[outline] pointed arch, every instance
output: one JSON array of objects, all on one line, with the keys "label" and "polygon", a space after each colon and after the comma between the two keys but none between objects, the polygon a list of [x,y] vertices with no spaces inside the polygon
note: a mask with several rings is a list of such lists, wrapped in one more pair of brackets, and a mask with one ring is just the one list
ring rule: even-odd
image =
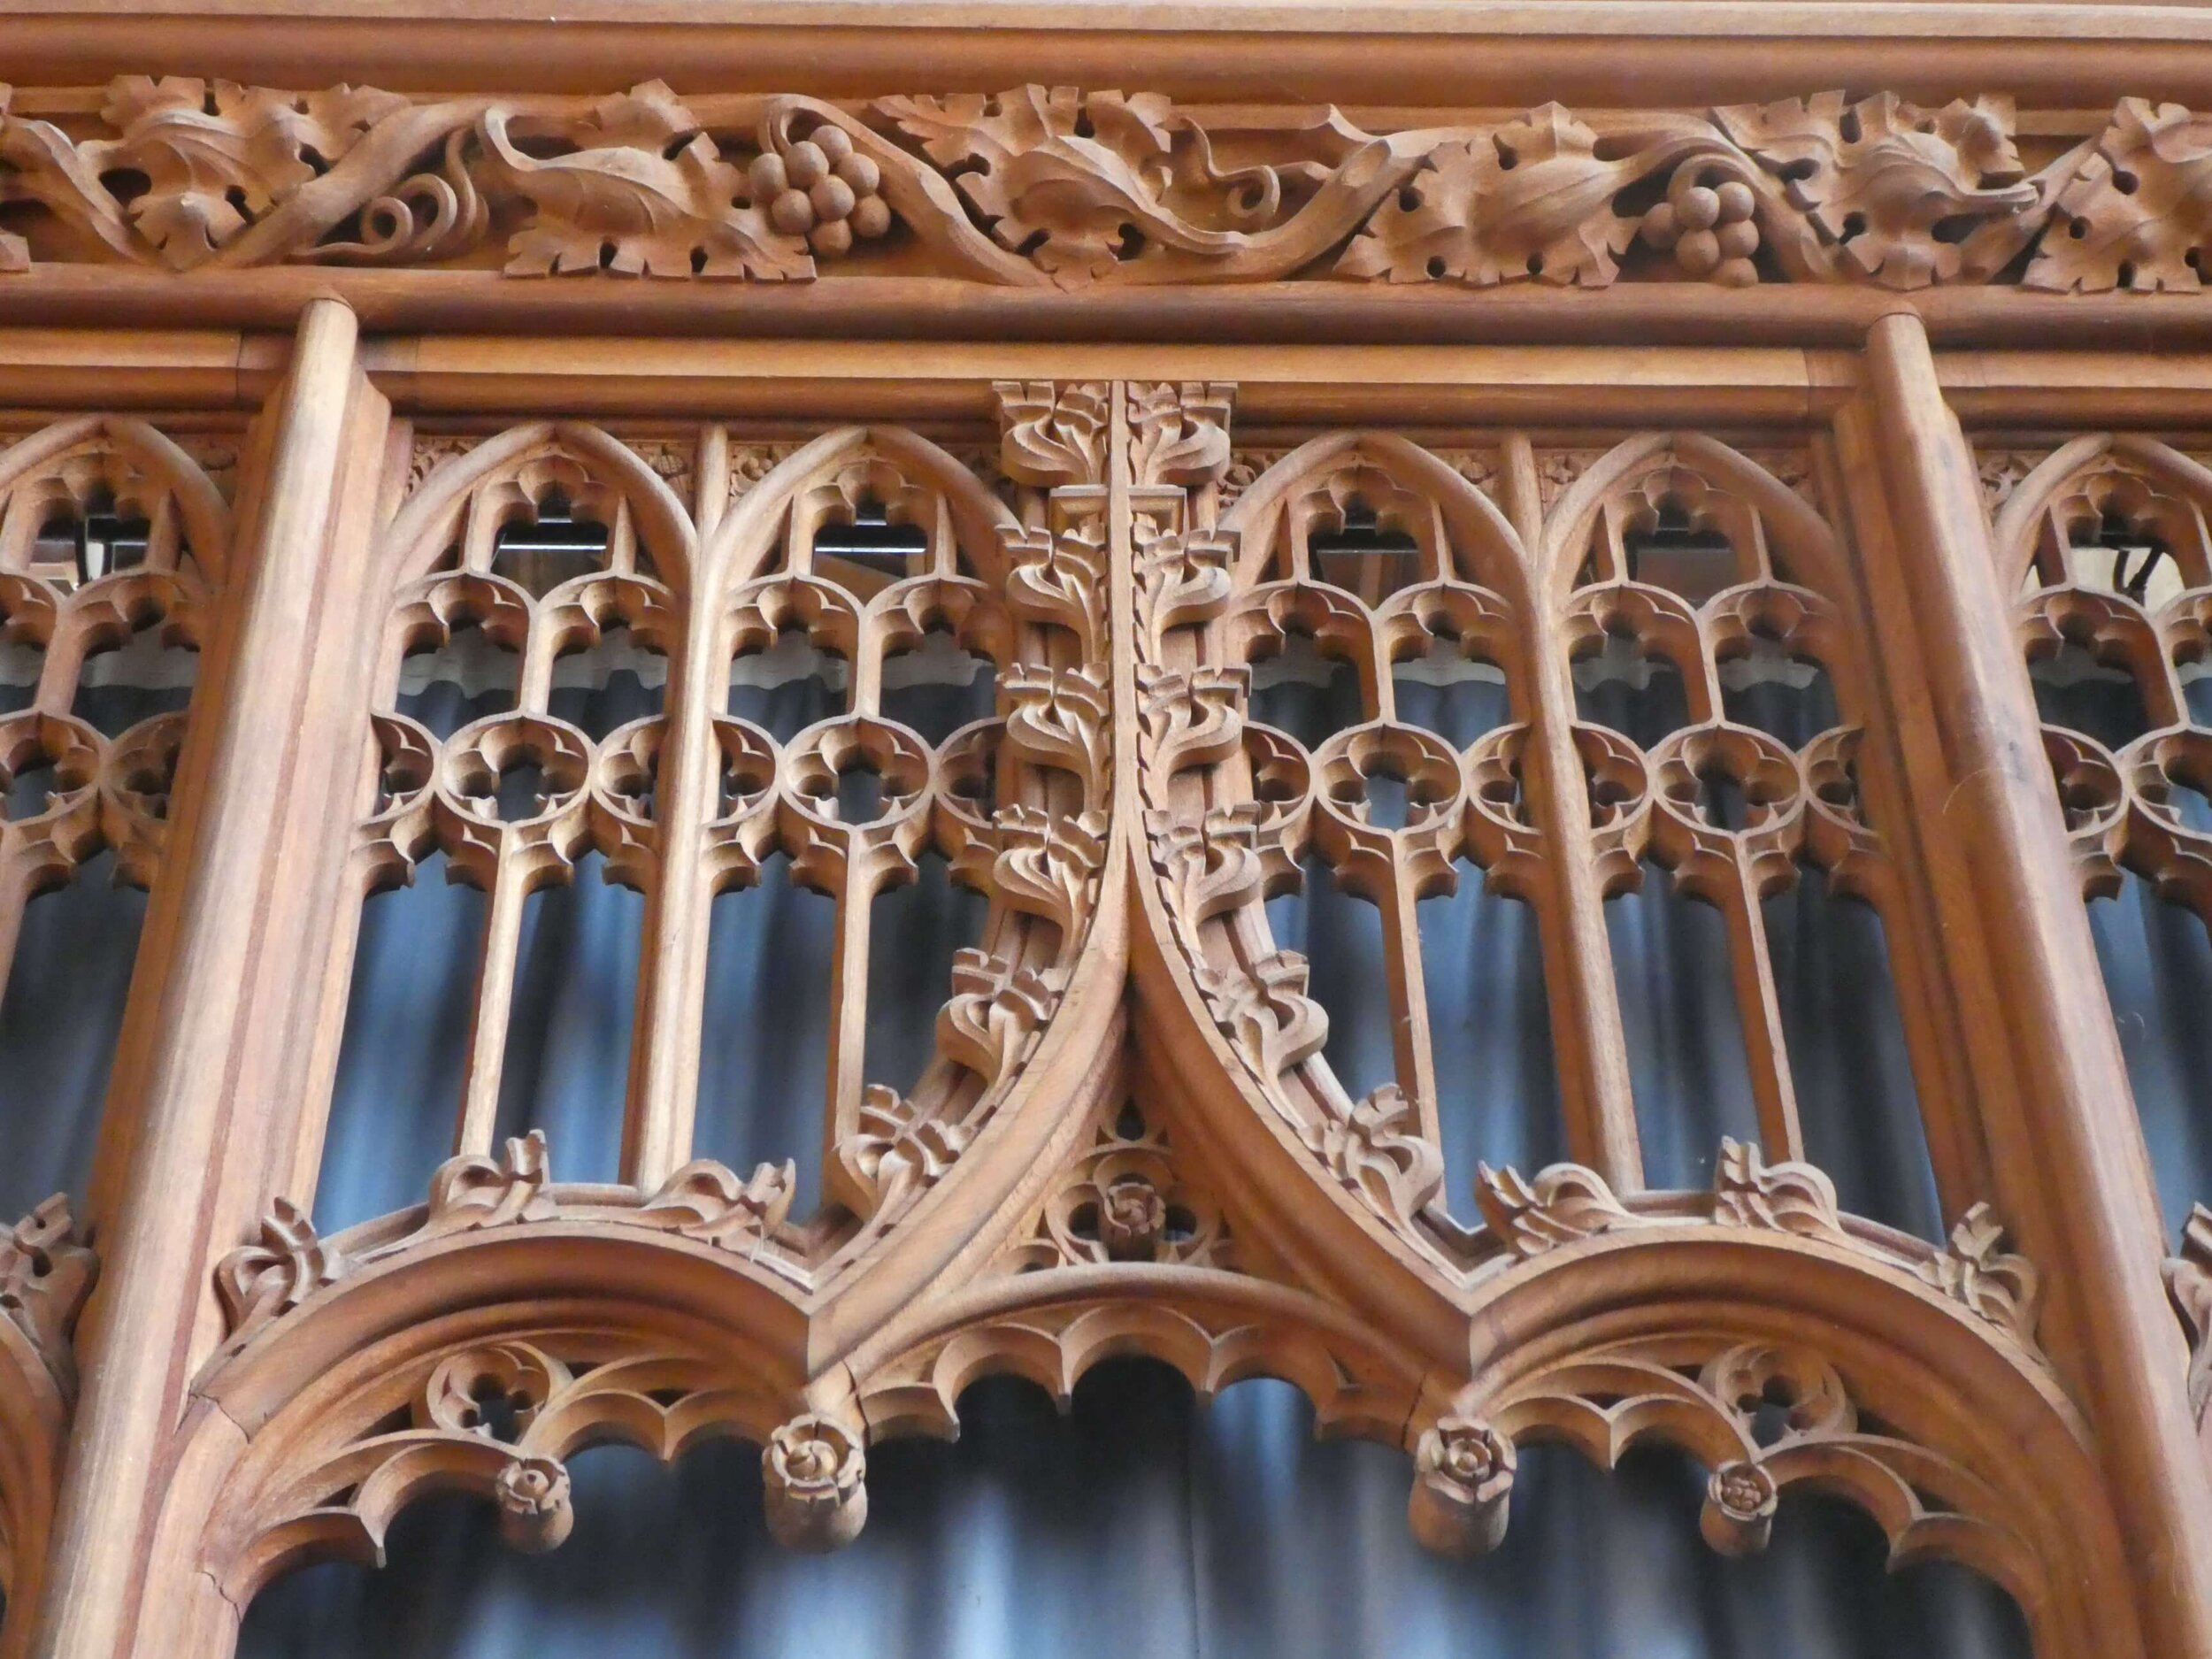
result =
[{"label": "pointed arch", "polygon": [[468,499],[479,488],[546,457],[562,457],[604,482],[632,516],[631,533],[649,552],[662,580],[680,597],[688,592],[697,540],[688,510],[642,457],[605,429],[586,422],[549,420],[512,427],[438,464],[407,497],[379,539],[380,562],[390,567],[399,587],[426,573],[451,542]]},{"label": "pointed arch", "polygon": [[1809,503],[1759,464],[1724,442],[1699,433],[1649,432],[1626,438],[1583,472],[1554,503],[1547,517],[1538,563],[1551,605],[1561,605],[1576,582],[1598,511],[1609,497],[1637,474],[1673,465],[1740,495],[1759,516],[1770,541],[1788,563],[1777,574],[1842,603],[1852,590],[1840,542],[1832,526]]}]

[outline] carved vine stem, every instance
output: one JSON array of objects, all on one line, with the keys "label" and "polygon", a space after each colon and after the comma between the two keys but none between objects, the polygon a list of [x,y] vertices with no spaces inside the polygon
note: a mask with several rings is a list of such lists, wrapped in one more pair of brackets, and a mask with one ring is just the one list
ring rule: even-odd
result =
[{"label": "carved vine stem", "polygon": [[[931,273],[1004,286],[1246,282],[1307,275],[1400,282],[1610,284],[1636,250],[1652,275],[1721,283],[1867,281],[1894,288],[2011,280],[2056,290],[2197,289],[2194,251],[2212,231],[2200,180],[2212,162],[2212,127],[2177,104],[2124,98],[2103,129],[2029,176],[2016,150],[2012,101],[1994,95],[1929,109],[1885,92],[1851,102],[1843,93],[1645,118],[1606,135],[1555,103],[1510,120],[1370,134],[1333,111],[1238,146],[1253,158],[1224,165],[1207,121],[1161,95],[1026,85],[999,93],[887,96],[858,109],[799,96],[680,97],[660,81],[600,98],[479,96],[423,103],[365,87],[297,92],[177,76],[116,79],[86,131],[0,105],[0,197],[42,207],[72,257],[186,269],[287,262],[420,266],[462,258],[519,210],[504,269],[518,277],[588,273],[671,279],[805,280],[910,237]],[[0,233],[0,270],[28,268],[33,240]],[[1619,210],[1624,191],[1663,184],[1664,198],[1641,214]],[[149,181],[127,200],[110,188],[124,173]]]}]

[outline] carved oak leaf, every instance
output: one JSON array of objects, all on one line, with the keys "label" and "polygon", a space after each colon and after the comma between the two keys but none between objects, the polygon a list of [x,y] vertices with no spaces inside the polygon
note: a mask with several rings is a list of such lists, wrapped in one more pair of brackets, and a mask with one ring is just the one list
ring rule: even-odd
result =
[{"label": "carved oak leaf", "polygon": [[1892,288],[1914,288],[1959,276],[1963,257],[1946,223],[2017,214],[2033,208],[2040,199],[2034,186],[2025,181],[2011,135],[2015,112],[2010,99],[1988,96],[1972,102],[1955,101],[1932,115],[1886,92],[1847,107],[1843,93],[1834,90],[1807,98],[1717,109],[1715,117],[1730,137],[1784,178],[1791,202],[1806,211],[1851,266]]},{"label": "carved oak leaf", "polygon": [[1409,1224],[1434,1194],[1444,1177],[1441,1149],[1419,1134],[1417,1106],[1396,1084],[1382,1085],[1354,1106],[1348,1116],[1325,1121],[1314,1134],[1314,1147],[1332,1171],[1347,1185],[1359,1191],[1380,1213],[1402,1224]]},{"label": "carved oak leaf", "polygon": [[127,206],[133,222],[171,265],[183,269],[205,260],[261,214],[318,175],[311,152],[325,165],[336,161],[375,119],[407,105],[397,95],[341,86],[302,99],[290,93],[220,81],[212,86],[196,78],[123,76],[111,83],[102,117],[120,131],[120,138],[85,145],[88,161],[99,174],[127,169],[145,174],[150,187]]},{"label": "carved oak leaf", "polygon": [[1608,285],[1617,274],[1617,257],[1630,246],[1640,221],[1615,213],[1611,199],[1632,180],[1640,163],[1602,161],[1594,155],[1596,134],[1555,102],[1486,137],[1438,145],[1408,185],[1378,210],[1336,265],[1339,274],[1401,282],[1449,277],[1483,286],[1534,277],[1555,284]]},{"label": "carved oak leaf", "polygon": [[1486,1163],[1478,1164],[1476,1200],[1488,1228],[1515,1256],[1529,1260],[1552,1248],[1633,1223],[1635,1218],[1618,1201],[1603,1178],[1586,1167],[1562,1163],[1541,1170],[1532,1184],[1510,1166],[1496,1171]]},{"label": "carved oak leaf", "polygon": [[509,274],[533,275],[608,270],[626,276],[810,279],[815,268],[802,238],[775,233],[761,207],[733,205],[745,193],[746,182],[665,85],[656,81],[599,102],[588,118],[566,126],[564,133],[579,147],[570,153],[541,160],[520,150],[509,135],[510,114],[495,107],[482,117],[480,134],[510,187],[530,200],[536,214],[511,240]]},{"label": "carved oak leaf", "polygon": [[674,1171],[637,1210],[638,1221],[732,1250],[755,1247],[783,1223],[793,1202],[796,1167],[788,1160],[780,1164],[758,1164],[749,1178],[741,1182],[732,1170],[717,1161],[702,1159],[689,1163]]},{"label": "carved oak leaf", "polygon": [[2129,97],[2116,106],[2111,123],[2057,199],[2055,215],[2023,279],[2024,286],[2054,290],[2103,291],[2124,286],[2138,291],[2198,291],[2203,281],[2193,257],[2212,235],[2212,123],[2176,104]]},{"label": "carved oak leaf", "polygon": [[310,1297],[316,1290],[336,1281],[345,1270],[345,1258],[334,1246],[320,1239],[311,1219],[287,1198],[278,1197],[261,1224],[258,1242],[227,1252],[217,1265],[215,1285],[230,1336],[242,1339]]},{"label": "carved oak leaf", "polygon": [[0,1318],[17,1325],[43,1358],[50,1372],[66,1388],[73,1386],[74,1374],[70,1336],[98,1273],[98,1262],[93,1251],[78,1240],[67,1197],[57,1193],[0,1237]]},{"label": "carved oak leaf", "polygon": [[998,241],[1062,280],[1083,280],[1109,273],[1121,257],[1125,226],[1156,229],[1172,219],[1159,200],[1171,181],[1172,106],[1164,96],[1027,86],[994,96],[903,96],[879,99],[874,108],[895,121],[940,167],[971,166],[955,182]]}]

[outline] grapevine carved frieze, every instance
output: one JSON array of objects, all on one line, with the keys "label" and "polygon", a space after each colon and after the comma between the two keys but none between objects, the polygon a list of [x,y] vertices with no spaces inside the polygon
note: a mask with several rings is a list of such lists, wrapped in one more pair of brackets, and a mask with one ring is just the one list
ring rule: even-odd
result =
[{"label": "grapevine carved frieze", "polygon": [[[21,90],[0,99],[0,199],[35,204],[51,223],[0,234],[0,270],[46,262],[108,261],[178,270],[299,261],[358,265],[500,265],[510,273],[784,281],[882,266],[882,252],[916,245],[927,273],[998,285],[1217,283],[1292,278],[1601,287],[1626,276],[1723,284],[1863,281],[1902,290],[1960,280],[2078,291],[2197,289],[2196,251],[2212,221],[2195,204],[2211,145],[2203,119],[2174,104],[2124,98],[2105,125],[2032,171],[2021,154],[2012,100],[1994,95],[1926,108],[1885,91],[1852,101],[1841,91],[1705,111],[1577,114],[1550,103],[1513,119],[1373,134],[1332,110],[1255,132],[1156,93],[1026,85],[995,94],[902,95],[849,105],[795,95],[678,94],[658,81],[603,96],[408,96],[352,86],[304,92],[142,74],[113,81],[94,114]],[[1624,211],[1620,201],[1639,190],[1653,206]]]}]

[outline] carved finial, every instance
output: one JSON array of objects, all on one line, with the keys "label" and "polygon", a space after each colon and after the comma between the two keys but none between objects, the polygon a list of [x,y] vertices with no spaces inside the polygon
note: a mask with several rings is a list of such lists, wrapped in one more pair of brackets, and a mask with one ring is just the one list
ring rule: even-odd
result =
[{"label": "carved finial", "polygon": [[77,1240],[67,1195],[57,1194],[46,1200],[0,1239],[0,1313],[26,1334],[57,1380],[65,1387],[73,1386],[74,1371],[70,1342],[75,1322],[97,1276],[97,1259],[90,1248]]},{"label": "carved finial", "polygon": [[319,1237],[311,1219],[288,1199],[279,1196],[261,1223],[257,1242],[227,1252],[216,1268],[215,1283],[229,1336],[240,1341],[339,1278],[348,1266],[342,1253]]},{"label": "carved finial", "polygon": [[1789,1161],[1768,1166],[1756,1145],[1724,1138],[1716,1172],[1714,1219],[1721,1225],[1765,1228],[1810,1237],[1843,1238],[1836,1191],[1829,1176],[1809,1163]]},{"label": "carved finial", "polygon": [[495,1489],[502,1539],[511,1547],[527,1554],[550,1551],[566,1540],[573,1527],[570,1477],[563,1463],[543,1455],[515,1457],[500,1471]]},{"label": "carved finial", "polygon": [[1778,1508],[1778,1489],[1773,1475],[1759,1463],[1740,1461],[1721,1464],[1709,1475],[1700,1519],[1701,1534],[1714,1549],[1724,1555],[1740,1556],[1763,1551],[1770,1539],[1772,1523]]},{"label": "carved finial", "polygon": [[1510,1440],[1478,1418],[1450,1414],[1423,1432],[1417,1447],[1415,1479],[1409,1501],[1409,1524],[1419,1543],[1440,1554],[1460,1556],[1488,1553],[1502,1540],[1509,1523],[1510,1494],[1517,1471],[1517,1453]]},{"label": "carved finial", "polygon": [[1514,1255],[1527,1260],[1559,1246],[1633,1223],[1635,1217],[1622,1205],[1602,1177],[1581,1165],[1563,1163],[1546,1167],[1530,1182],[1509,1166],[1496,1171],[1486,1163],[1478,1164],[1476,1201],[1489,1229]]},{"label": "carved finial", "polygon": [[786,1547],[806,1551],[826,1551],[850,1543],[863,1529],[867,1514],[866,1460],[862,1439],[832,1416],[807,1412],[775,1429],[763,1452],[764,1503],[771,1535]]},{"label": "carved finial", "polygon": [[1919,1268],[1920,1277],[1981,1317],[2010,1331],[2024,1346],[2034,1346],[2040,1276],[2026,1256],[2001,1250],[2005,1233],[1989,1204],[1981,1202],[1968,1210],[1954,1228],[1947,1250]]}]

